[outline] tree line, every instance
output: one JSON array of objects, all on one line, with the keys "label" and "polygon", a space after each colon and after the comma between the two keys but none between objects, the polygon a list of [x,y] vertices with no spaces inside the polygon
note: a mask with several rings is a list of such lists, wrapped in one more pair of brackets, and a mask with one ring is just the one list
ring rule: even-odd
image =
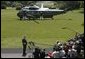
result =
[{"label": "tree line", "polygon": [[[47,6],[51,8],[57,8],[55,7],[62,9],[68,8],[70,10],[81,8],[84,8],[84,1],[54,1],[54,5],[52,6]],[[16,7],[21,8],[25,6],[30,5],[37,4],[35,3],[39,1],[1,1],[1,9],[5,9],[4,8],[6,9],[6,7]]]}]

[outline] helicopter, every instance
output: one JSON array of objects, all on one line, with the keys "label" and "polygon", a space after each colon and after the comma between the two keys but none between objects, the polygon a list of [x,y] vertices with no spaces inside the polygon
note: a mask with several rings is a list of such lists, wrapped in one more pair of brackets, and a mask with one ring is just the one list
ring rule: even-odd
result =
[{"label": "helicopter", "polygon": [[23,7],[17,14],[17,16],[21,19],[19,20],[26,19],[33,19],[40,18],[38,19],[48,18],[52,18],[52,20],[54,15],[58,15],[61,14],[66,13],[66,10],[61,10],[57,8],[54,9],[46,8],[43,7],[43,4],[41,4],[41,7],[37,6],[38,5],[27,6]]}]

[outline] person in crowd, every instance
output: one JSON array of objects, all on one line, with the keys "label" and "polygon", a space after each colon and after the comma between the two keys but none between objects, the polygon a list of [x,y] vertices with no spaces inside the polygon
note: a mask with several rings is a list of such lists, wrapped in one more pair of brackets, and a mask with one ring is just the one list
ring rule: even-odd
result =
[{"label": "person in crowd", "polygon": [[80,58],[84,57],[84,45],[83,47],[84,43],[83,40],[84,42],[84,34],[82,35],[77,35],[73,38],[72,38],[65,43],[57,41],[55,45],[53,47],[53,51],[49,51],[46,55],[45,53],[45,49],[41,50],[39,48],[35,48],[35,51],[33,52],[34,58]]},{"label": "person in crowd", "polygon": [[52,58],[47,54],[46,53],[45,58]]},{"label": "person in crowd", "polygon": [[34,49],[36,50],[33,52],[34,59],[35,58],[40,58],[40,49],[38,47]]},{"label": "person in crowd", "polygon": [[76,41],[76,48],[75,48],[77,51],[78,56],[80,56],[81,49],[81,45],[80,45],[79,41]]},{"label": "person in crowd", "polygon": [[65,43],[63,48],[65,51],[65,57],[67,57],[68,51],[69,48],[68,43]]},{"label": "person in crowd", "polygon": [[53,50],[52,57],[55,58],[60,58],[60,55],[59,50],[55,50],[54,52]]},{"label": "person in crowd", "polygon": [[53,48],[54,51],[57,50],[61,49],[60,48],[61,43],[58,41],[56,41],[56,43]]},{"label": "person in crowd", "polygon": [[49,57],[50,55],[50,58],[53,58],[52,53],[52,51],[49,51],[48,54]]},{"label": "person in crowd", "polygon": [[65,53],[66,53],[64,49],[62,48],[64,47],[62,47],[59,53],[60,53],[60,57],[62,58],[65,57]]},{"label": "person in crowd", "polygon": [[40,52],[40,58],[45,58],[45,49],[42,49]]}]

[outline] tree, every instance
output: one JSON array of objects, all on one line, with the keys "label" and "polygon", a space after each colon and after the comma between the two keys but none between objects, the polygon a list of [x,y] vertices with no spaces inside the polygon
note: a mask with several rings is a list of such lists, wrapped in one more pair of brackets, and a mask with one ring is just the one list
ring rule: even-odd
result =
[{"label": "tree", "polygon": [[67,9],[71,10],[76,9],[83,7],[84,9],[84,1],[54,1],[56,6],[57,7],[61,9],[69,8]]},{"label": "tree", "polygon": [[6,2],[5,1],[1,1],[1,9],[6,9]]}]

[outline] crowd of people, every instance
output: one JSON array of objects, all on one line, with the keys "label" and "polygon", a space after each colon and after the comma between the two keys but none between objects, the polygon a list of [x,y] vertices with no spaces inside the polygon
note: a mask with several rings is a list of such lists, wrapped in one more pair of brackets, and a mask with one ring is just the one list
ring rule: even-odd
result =
[{"label": "crowd of people", "polygon": [[34,58],[84,58],[84,33],[82,34],[76,35],[75,37],[71,39],[64,43],[57,41],[55,45],[54,43],[53,50],[54,51],[49,51],[47,54],[45,51],[45,49],[40,49],[39,47],[34,49],[36,50],[32,53]]}]

